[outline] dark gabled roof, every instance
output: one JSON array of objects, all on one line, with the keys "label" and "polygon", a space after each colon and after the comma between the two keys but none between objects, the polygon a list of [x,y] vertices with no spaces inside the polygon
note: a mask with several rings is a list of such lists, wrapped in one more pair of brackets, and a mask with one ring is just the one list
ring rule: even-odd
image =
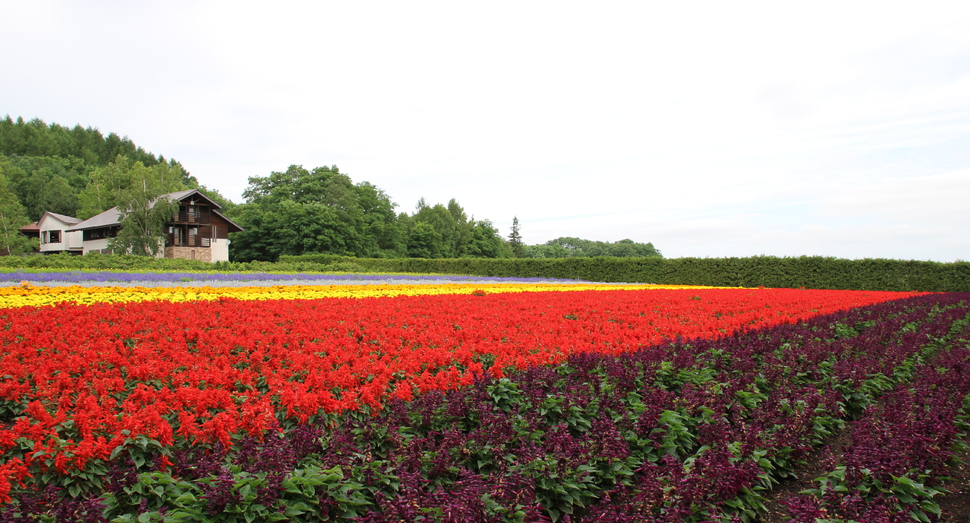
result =
[{"label": "dark gabled roof", "polygon": [[238,230],[230,230],[227,232],[239,232],[243,231],[243,228],[227,217],[221,213],[215,210],[210,211],[223,219],[232,226]]},{"label": "dark gabled roof", "polygon": [[216,208],[222,208],[217,203],[196,189],[189,189],[187,190],[170,193],[163,195],[159,198],[167,197],[172,200],[181,201],[193,195],[197,195]]},{"label": "dark gabled roof", "polygon": [[214,207],[214,208],[211,212],[217,215],[239,230],[229,232],[239,232],[243,230],[241,227],[216,209],[221,209],[220,205],[202,193],[195,189],[192,189],[163,195],[175,200],[183,201],[191,196],[197,195]]}]

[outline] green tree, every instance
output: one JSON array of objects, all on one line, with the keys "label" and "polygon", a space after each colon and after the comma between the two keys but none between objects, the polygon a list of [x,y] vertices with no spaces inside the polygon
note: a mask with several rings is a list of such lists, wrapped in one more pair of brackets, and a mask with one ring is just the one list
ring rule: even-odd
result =
[{"label": "green tree", "polygon": [[530,258],[566,258],[570,256],[571,252],[558,245],[541,244],[539,245],[533,245],[524,247],[525,257]]},{"label": "green tree", "polygon": [[518,219],[516,215],[513,220],[511,231],[509,237],[509,243],[513,253],[513,256],[517,258],[521,258],[525,256],[525,251],[520,232]]},{"label": "green tree", "polygon": [[[419,250],[423,253],[434,253],[434,257],[450,258],[471,257],[501,257],[503,253],[503,241],[490,221],[479,222],[469,217],[457,200],[451,199],[446,206],[441,204],[429,205],[424,198],[420,198],[416,206],[415,213],[409,217],[403,215],[400,221],[404,224],[408,237],[408,255],[414,257],[412,245],[423,245]],[[436,233],[432,238],[424,228],[415,231],[415,226],[420,223],[429,225]],[[433,249],[424,244],[434,237],[437,242]],[[409,236],[417,234],[420,238],[412,240]]]},{"label": "green tree", "polygon": [[463,209],[454,198],[448,202],[447,209],[452,218],[454,226],[454,234],[452,240],[452,248],[456,257],[462,257],[467,255],[469,246],[473,237],[474,219],[469,219]]},{"label": "green tree", "polygon": [[77,194],[73,189],[65,178],[58,176],[54,176],[44,185],[40,198],[40,205],[43,210],[71,216],[75,216],[78,209],[78,203]]},{"label": "green tree", "polygon": [[8,114],[5,119],[0,120],[0,153],[7,155],[23,155],[26,150],[26,139],[24,135],[25,122],[21,116],[15,122]]},{"label": "green tree", "polygon": [[14,162],[18,157],[9,157],[0,153],[0,175],[4,176],[6,180],[7,186],[13,196],[13,199],[22,205],[21,197],[17,190],[18,183],[28,177],[28,173],[22,168]]},{"label": "green tree", "polygon": [[497,228],[488,220],[476,221],[472,220],[471,237],[465,255],[469,257],[498,258],[511,257],[511,251],[501,237]]},{"label": "green tree", "polygon": [[[184,186],[194,188],[199,183],[177,162],[149,153],[126,138],[111,132],[106,139],[98,130],[77,125],[70,129],[54,123],[49,125],[37,118],[26,122],[21,116],[14,120],[8,115],[0,123],[0,154],[8,157],[24,173],[7,175],[9,184],[30,218],[36,220],[45,210],[86,218],[112,207],[116,203],[104,204],[104,199],[92,194],[81,195],[88,187],[90,174],[93,170],[113,164],[121,154],[129,163],[139,161],[148,168],[163,164],[180,171]],[[56,177],[64,178],[68,186],[56,181],[48,187]]]},{"label": "green tree", "polygon": [[[272,228],[275,224],[275,213],[271,213],[259,206],[243,204],[234,208],[230,217],[244,227],[244,231],[233,235],[230,256],[233,261],[276,261],[280,253],[280,240],[279,235],[273,234]],[[254,235],[254,231],[264,233]]]},{"label": "green tree", "polygon": [[19,254],[30,250],[35,241],[20,233],[19,229],[29,223],[25,210],[9,187],[7,178],[0,172],[0,250],[7,254]]},{"label": "green tree", "polygon": [[[443,205],[437,204],[429,206],[422,197],[416,207],[416,213],[410,218],[414,226],[409,233],[408,246],[409,256],[417,257],[456,258],[460,256],[463,247],[459,242],[460,237],[459,230],[460,225],[451,211]],[[415,233],[416,224],[425,224],[435,232],[436,244],[432,250],[435,256],[416,255],[411,254],[413,241],[410,236],[416,234],[420,236],[419,244],[430,238],[424,226]]]},{"label": "green tree", "polygon": [[416,222],[408,235],[407,251],[408,257],[421,258],[438,258],[442,257],[440,249],[443,243],[441,236],[430,223],[424,222]]},{"label": "green tree", "polygon": [[110,241],[109,246],[113,251],[145,256],[157,256],[163,247],[166,236],[164,227],[178,211],[179,202],[169,199],[163,195],[184,189],[182,169],[165,164],[159,164],[150,168],[145,166],[140,162],[133,162],[124,175],[132,182],[119,192],[117,205],[120,216],[120,226],[117,236]]},{"label": "green tree", "polygon": [[55,157],[14,156],[6,158],[8,182],[32,221],[37,220],[46,210],[62,214],[73,215],[77,209],[76,197],[77,193],[74,183],[81,183],[79,179],[82,175],[69,159]]},{"label": "green tree", "polygon": [[526,248],[526,256],[536,258],[595,257],[599,256],[618,257],[662,257],[661,253],[650,243],[642,244],[629,239],[620,240],[614,243],[599,241],[594,241],[572,237],[559,237],[542,245],[530,246]]},{"label": "green tree", "polygon": [[56,156],[61,152],[58,144],[46,123],[36,118],[27,123],[24,129],[24,135],[26,139],[26,148],[24,152],[25,156]]},{"label": "green tree", "polygon": [[623,239],[609,245],[609,256],[622,257],[662,257],[661,253],[649,242],[645,244],[635,242],[630,239]]},{"label": "green tree", "polygon": [[215,202],[221,207],[220,212],[227,214],[231,213],[237,204],[236,204],[224,196],[216,189],[211,189],[204,185],[200,185],[196,186],[188,185],[189,188],[195,188],[201,193]]},{"label": "green tree", "polygon": [[394,210],[397,205],[391,201],[388,195],[383,190],[365,181],[357,184],[355,190],[359,207],[361,211],[360,220],[358,224],[363,238],[363,245],[366,250],[364,255],[370,257],[393,257],[403,253],[406,249],[403,229]]},{"label": "green tree", "polygon": [[261,260],[273,261],[283,254],[325,253],[364,257],[385,257],[402,255],[406,249],[392,202],[387,195],[377,187],[365,182],[356,184],[335,166],[308,169],[292,164],[285,172],[273,172],[267,177],[251,177],[243,195],[246,201],[233,209],[230,216],[245,229],[234,235],[232,257],[238,261]]},{"label": "green tree", "polygon": [[86,164],[90,166],[97,166],[100,162],[99,150],[103,144],[104,138],[98,130],[89,128],[86,129],[77,124],[70,132],[72,139],[71,148],[70,150],[72,155],[80,159]]},{"label": "green tree", "polygon": [[133,167],[134,162],[126,157],[119,155],[111,163],[93,170],[90,174],[88,183],[78,196],[79,204],[78,218],[87,219],[106,210],[119,205],[123,194],[135,183]]}]

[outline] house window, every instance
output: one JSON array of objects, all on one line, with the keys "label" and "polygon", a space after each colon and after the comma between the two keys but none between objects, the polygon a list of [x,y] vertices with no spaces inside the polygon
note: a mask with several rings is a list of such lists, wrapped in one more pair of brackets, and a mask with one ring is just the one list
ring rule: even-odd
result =
[{"label": "house window", "polygon": [[47,231],[48,236],[48,243],[59,243],[61,240],[61,234],[60,236],[61,231],[57,230]]},{"label": "house window", "polygon": [[116,228],[103,228],[99,229],[91,229],[83,231],[83,241],[90,241],[115,237],[117,232]]}]

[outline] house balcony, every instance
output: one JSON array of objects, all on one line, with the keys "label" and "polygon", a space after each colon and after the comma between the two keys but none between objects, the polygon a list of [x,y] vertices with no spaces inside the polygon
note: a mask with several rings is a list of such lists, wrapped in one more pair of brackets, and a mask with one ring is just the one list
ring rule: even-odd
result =
[{"label": "house balcony", "polygon": [[212,216],[210,211],[201,209],[193,211],[188,211],[183,209],[175,216],[173,222],[180,224],[191,224],[206,225],[211,224]]},{"label": "house balcony", "polygon": [[194,247],[209,248],[211,245],[212,239],[208,237],[203,237],[196,235],[183,236],[176,234],[169,233],[167,236],[165,246],[168,247]]}]

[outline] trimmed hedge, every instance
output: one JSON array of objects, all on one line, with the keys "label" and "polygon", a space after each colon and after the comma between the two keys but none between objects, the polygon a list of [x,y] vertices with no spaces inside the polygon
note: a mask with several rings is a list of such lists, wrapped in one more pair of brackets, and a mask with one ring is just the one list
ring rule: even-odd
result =
[{"label": "trimmed hedge", "polygon": [[89,254],[84,256],[57,255],[18,257],[0,257],[0,269],[126,270],[302,272],[359,272],[449,274],[459,275],[580,279],[589,281],[755,287],[908,291],[951,292],[970,292],[970,262],[945,263],[926,261],[875,259],[852,260],[828,257],[778,257],[764,256],[741,258],[575,258],[549,259],[493,259],[475,258],[441,259],[401,258],[396,259],[358,258],[321,254],[281,256],[279,262],[228,262],[208,263],[196,260],[158,259],[134,256]]},{"label": "trimmed hedge", "polygon": [[303,263],[323,267],[357,266],[362,270],[374,272],[432,273],[489,276],[562,278],[606,282],[625,282],[755,287],[875,290],[949,292],[970,292],[970,262],[949,263],[879,259],[852,260],[827,257],[780,257],[763,256],[740,258],[575,258],[549,259],[487,259],[473,258],[451,259],[360,259],[327,255],[304,255],[300,256],[280,256],[280,262],[291,264]]}]

